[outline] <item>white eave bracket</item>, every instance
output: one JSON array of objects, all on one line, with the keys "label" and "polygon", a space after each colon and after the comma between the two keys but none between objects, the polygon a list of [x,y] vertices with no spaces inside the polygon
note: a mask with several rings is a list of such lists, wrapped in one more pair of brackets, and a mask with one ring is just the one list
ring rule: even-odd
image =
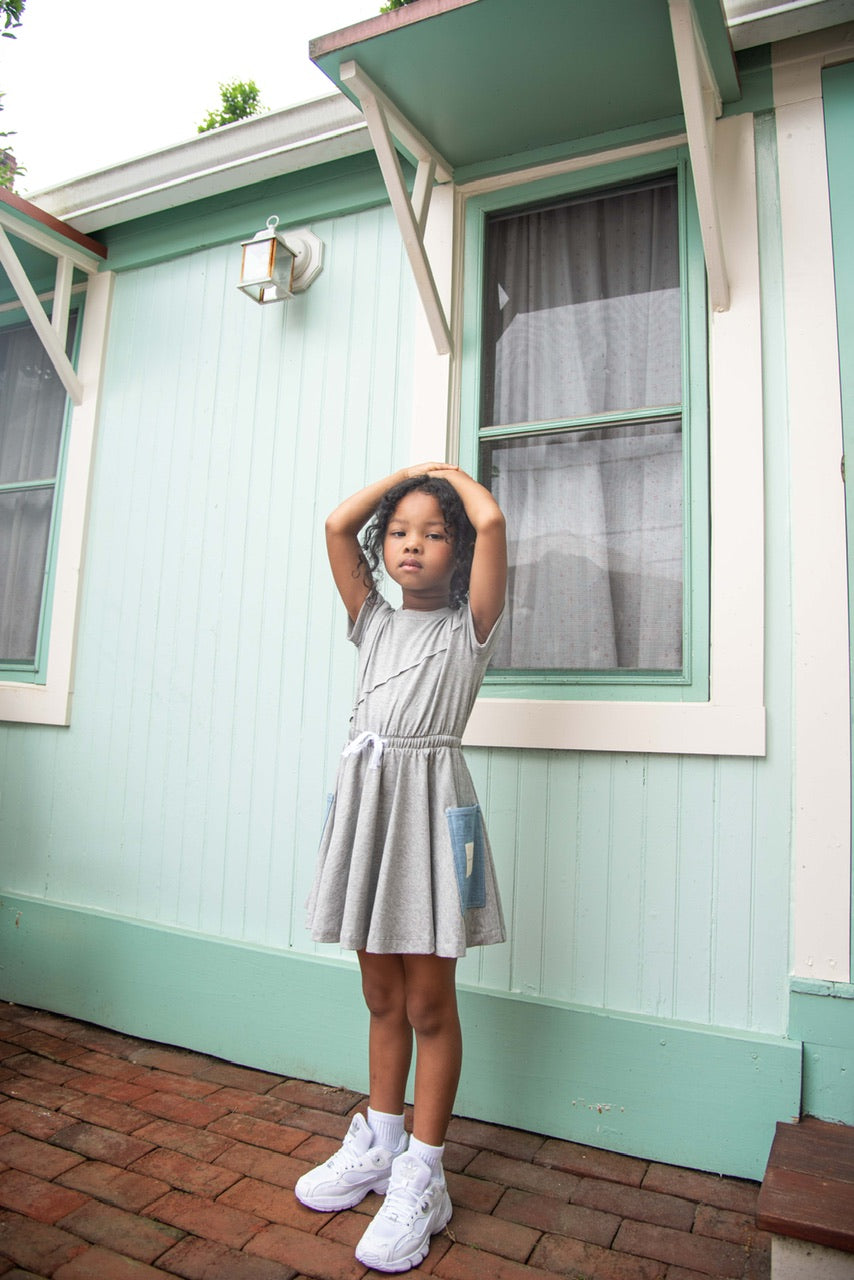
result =
[{"label": "white eave bracket", "polygon": [[[76,266],[89,275],[97,273],[100,257],[61,235],[42,228],[29,220],[18,216],[3,203],[0,207],[0,261],[19,300],[43,345],[67,393],[75,405],[80,405],[84,397],[84,387],[66,353],[65,347],[70,311],[73,271]],[[46,313],[8,236],[7,231],[56,258],[56,273],[51,318]],[[41,213],[33,206],[28,206],[33,213]]]},{"label": "white eave bracket", "polygon": [[716,312],[728,311],[730,304],[730,288],[724,256],[719,213],[715,187],[714,156],[714,121],[722,115],[722,98],[695,18],[691,0],[668,0],[671,25],[698,209],[708,278],[711,305]]},{"label": "white eave bracket", "polygon": [[[453,172],[451,167],[361,68],[352,60],[341,65],[340,78],[357,98],[365,118],[373,145],[438,354],[450,354],[452,347],[450,328],[437,288],[425,244],[424,236],[434,183],[452,182]],[[412,196],[406,187],[397,151],[396,142],[418,162]]]}]

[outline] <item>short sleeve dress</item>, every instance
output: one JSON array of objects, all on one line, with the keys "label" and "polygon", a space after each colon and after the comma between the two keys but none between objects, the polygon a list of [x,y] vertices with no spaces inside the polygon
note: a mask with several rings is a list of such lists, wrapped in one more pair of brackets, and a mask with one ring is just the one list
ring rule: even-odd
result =
[{"label": "short sleeve dress", "polygon": [[348,634],[360,651],[358,686],[349,739],[340,760],[334,796],[323,829],[314,883],[307,904],[309,930],[315,940],[379,954],[435,954],[447,957],[464,956],[467,947],[504,941],[505,929],[490,847],[478,800],[459,744],[495,643],[498,623],[483,645],[478,643],[469,606],[426,611],[394,609],[376,593],[368,598]]}]

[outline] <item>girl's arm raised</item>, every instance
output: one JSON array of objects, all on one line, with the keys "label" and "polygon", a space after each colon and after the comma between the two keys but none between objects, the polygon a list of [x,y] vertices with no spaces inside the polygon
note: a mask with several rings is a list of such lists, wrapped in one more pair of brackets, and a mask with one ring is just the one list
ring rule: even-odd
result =
[{"label": "girl's arm raised", "polygon": [[365,600],[373,588],[370,572],[358,539],[358,534],[373,514],[384,494],[395,485],[412,476],[422,474],[437,464],[424,464],[419,467],[408,467],[370,484],[342,502],[327,518],[325,525],[327,552],[335,584],[351,620],[355,621]]},{"label": "girl's arm raised", "polygon": [[489,490],[459,468],[451,465],[432,464],[430,470],[439,472],[457,491],[463,503],[466,513],[476,532],[476,536],[469,588],[469,601],[477,639],[480,644],[487,639],[505,605],[507,573],[507,558],[505,520],[502,512]]}]

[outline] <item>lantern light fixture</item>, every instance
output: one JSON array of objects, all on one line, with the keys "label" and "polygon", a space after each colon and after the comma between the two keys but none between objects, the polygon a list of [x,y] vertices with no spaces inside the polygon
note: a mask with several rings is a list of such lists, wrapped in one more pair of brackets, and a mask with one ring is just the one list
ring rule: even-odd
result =
[{"label": "lantern light fixture", "polygon": [[274,215],[267,219],[267,226],[249,240],[242,242],[241,274],[237,287],[258,303],[262,304],[290,299],[296,293],[305,291],[322,270],[323,242],[306,227],[284,233],[277,231],[279,219]]}]

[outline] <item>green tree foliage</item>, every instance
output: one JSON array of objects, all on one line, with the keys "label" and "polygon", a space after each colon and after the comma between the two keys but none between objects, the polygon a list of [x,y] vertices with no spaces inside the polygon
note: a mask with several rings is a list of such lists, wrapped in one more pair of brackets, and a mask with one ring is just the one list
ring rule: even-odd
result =
[{"label": "green tree foliage", "polygon": [[387,0],[387,3],[381,4],[380,13],[387,13],[403,7],[405,5],[413,2],[413,0]]},{"label": "green tree foliage", "polygon": [[[25,171],[19,164],[12,149],[8,145],[8,139],[13,136],[14,131],[0,130],[0,187],[12,190],[17,175],[22,175]],[[7,38],[15,38],[16,31],[20,27],[26,0],[0,0],[0,20],[3,28],[0,35]],[[5,104],[0,101],[0,112]],[[4,96],[0,91],[0,99]]]},{"label": "green tree foliage", "polygon": [[260,101],[260,92],[253,79],[246,82],[235,80],[226,84],[220,83],[221,106],[218,110],[210,111],[198,128],[199,133],[209,131],[218,127],[257,115],[265,110]]}]

